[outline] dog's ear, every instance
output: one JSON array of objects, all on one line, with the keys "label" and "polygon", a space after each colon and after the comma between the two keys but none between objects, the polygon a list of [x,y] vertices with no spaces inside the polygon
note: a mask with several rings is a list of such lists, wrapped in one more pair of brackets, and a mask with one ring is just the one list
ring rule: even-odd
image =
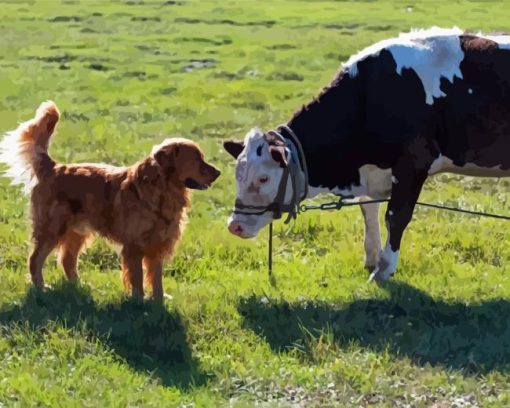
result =
[{"label": "dog's ear", "polygon": [[136,170],[136,178],[143,183],[148,183],[152,184],[156,183],[159,177],[160,172],[159,167],[156,163],[155,159],[150,158],[140,164]]},{"label": "dog's ear", "polygon": [[244,148],[245,147],[243,143],[242,142],[234,141],[224,141],[223,145],[225,149],[233,158],[237,159],[240,154]]},{"label": "dog's ear", "polygon": [[282,145],[270,145],[269,147],[269,151],[273,160],[274,160],[283,168],[287,167],[288,163],[287,158],[287,154],[286,150],[285,145],[281,144]]},{"label": "dog's ear", "polygon": [[169,145],[159,149],[159,150],[154,153],[154,159],[162,168],[170,170],[175,167],[175,160],[179,154],[179,150],[180,150],[178,145]]}]

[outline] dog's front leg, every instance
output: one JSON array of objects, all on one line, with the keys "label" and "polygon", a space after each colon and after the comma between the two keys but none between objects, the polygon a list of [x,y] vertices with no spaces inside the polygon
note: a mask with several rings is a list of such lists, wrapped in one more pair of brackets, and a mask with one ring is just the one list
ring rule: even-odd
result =
[{"label": "dog's front leg", "polygon": [[130,245],[125,245],[122,250],[121,254],[122,260],[122,278],[127,289],[131,289],[131,293],[134,299],[135,298],[143,299],[144,294],[143,287],[143,274],[142,263],[143,253],[139,247]]},{"label": "dog's front leg", "polygon": [[153,300],[159,303],[162,303],[164,294],[162,282],[162,270],[163,268],[161,260],[156,258],[152,258],[145,256],[144,259],[144,264],[146,268],[147,272],[145,280],[152,288],[152,296]]}]

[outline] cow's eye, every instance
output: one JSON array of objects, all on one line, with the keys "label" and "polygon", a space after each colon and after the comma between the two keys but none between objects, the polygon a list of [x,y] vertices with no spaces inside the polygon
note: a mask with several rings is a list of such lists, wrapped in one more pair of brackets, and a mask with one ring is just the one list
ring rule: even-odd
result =
[{"label": "cow's eye", "polygon": [[264,176],[259,178],[259,182],[262,184],[266,183],[269,179],[269,177],[268,176]]}]

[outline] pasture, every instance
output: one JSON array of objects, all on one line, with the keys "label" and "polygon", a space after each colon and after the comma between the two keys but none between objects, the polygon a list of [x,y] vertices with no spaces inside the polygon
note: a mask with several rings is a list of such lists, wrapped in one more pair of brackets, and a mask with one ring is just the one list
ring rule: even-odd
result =
[{"label": "pasture", "polygon": [[[210,190],[195,192],[189,224],[174,261],[165,265],[164,287],[174,297],[163,306],[130,301],[121,284],[117,254],[105,241],[97,240],[81,258],[79,285],[68,285],[53,256],[43,272],[53,289],[40,294],[31,290],[25,261],[30,247],[25,196],[3,178],[0,184],[0,406],[254,406],[410,406],[423,407],[510,406],[510,247],[508,222],[418,208],[403,241],[400,262],[395,277],[382,288],[368,283],[363,264],[363,222],[358,208],[304,214],[288,226],[275,223],[275,283],[268,280],[266,266],[266,233],[246,242],[227,234],[226,219],[234,200],[234,161],[221,149],[224,138],[242,137],[254,125],[268,129],[288,120],[296,109],[316,95],[350,54],[374,42],[416,27],[457,25],[467,30],[502,31],[510,27],[510,3],[501,1],[222,1],[41,1],[0,1],[0,133],[31,117],[41,100],[53,99],[64,113],[49,153],[60,162],[104,162],[116,165],[130,164],[148,154],[152,146],[168,136],[186,136],[200,142],[209,160],[222,170],[222,176]],[[509,180],[445,176],[429,179],[419,200],[503,214],[509,213]]]}]

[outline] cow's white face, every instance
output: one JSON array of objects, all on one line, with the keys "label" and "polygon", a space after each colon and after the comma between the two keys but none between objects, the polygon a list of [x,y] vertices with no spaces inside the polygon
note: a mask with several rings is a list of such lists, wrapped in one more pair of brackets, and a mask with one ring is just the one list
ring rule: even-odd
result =
[{"label": "cow's white face", "polygon": [[[283,146],[270,146],[264,137],[264,133],[257,127],[248,132],[243,143],[233,142],[227,142],[223,145],[229,153],[237,159],[235,172],[237,188],[236,200],[245,205],[262,206],[267,206],[274,202],[277,195],[279,186],[287,162],[288,150]],[[261,229],[272,221],[274,215],[272,210],[259,215],[240,214],[232,212],[228,220],[228,228],[231,233],[243,238],[251,238],[256,236]],[[289,201],[292,192],[289,182],[285,196],[285,202]],[[254,212],[258,210],[246,210],[246,212]]]}]

